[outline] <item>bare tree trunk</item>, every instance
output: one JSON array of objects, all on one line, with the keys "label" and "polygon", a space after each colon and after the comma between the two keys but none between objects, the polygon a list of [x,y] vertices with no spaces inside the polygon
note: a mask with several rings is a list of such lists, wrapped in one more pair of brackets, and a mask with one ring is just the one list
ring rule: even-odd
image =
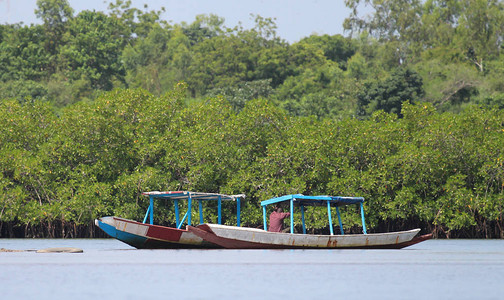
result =
[{"label": "bare tree trunk", "polygon": [[9,238],[13,238],[15,237],[13,229],[12,222],[8,222],[7,225],[9,236]]},{"label": "bare tree trunk", "polygon": [[64,238],[65,238],[65,227],[64,220],[61,220],[61,237]]}]

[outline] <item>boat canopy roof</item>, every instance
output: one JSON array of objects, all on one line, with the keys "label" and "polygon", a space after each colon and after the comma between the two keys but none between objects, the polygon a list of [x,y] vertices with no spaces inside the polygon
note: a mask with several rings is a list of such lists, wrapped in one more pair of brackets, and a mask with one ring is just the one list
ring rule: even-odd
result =
[{"label": "boat canopy roof", "polygon": [[364,197],[354,197],[332,196],[325,195],[309,196],[299,194],[287,195],[266,200],[261,202],[263,213],[264,230],[267,231],[267,213],[266,209],[267,205],[276,204],[284,202],[289,202],[290,220],[290,232],[294,234],[294,207],[296,206],[300,208],[302,225],[303,229],[303,234],[306,234],[306,230],[304,212],[306,206],[326,206],[327,210],[330,232],[332,236],[334,232],[332,221],[332,217],[331,208],[334,206],[337,213],[340,230],[342,236],[344,234],[342,221],[341,219],[339,207],[354,204],[360,206],[361,217],[362,221],[363,233],[366,234],[366,229],[363,205],[364,201]]},{"label": "boat canopy roof", "polygon": [[145,192],[141,194],[149,197],[162,199],[173,200],[185,200],[189,199],[196,200],[227,200],[236,201],[236,199],[242,199],[246,198],[244,194],[233,195],[229,195],[214,193],[193,192],[189,191],[162,191],[164,192],[156,191],[149,192]]},{"label": "boat canopy roof", "polygon": [[296,194],[294,195],[287,195],[266,200],[261,202],[261,206],[265,206],[278,203],[290,201],[292,200],[295,206],[327,206],[328,204],[333,207],[338,207],[355,204],[359,204],[364,202],[364,197],[352,197],[334,196],[322,195],[312,196],[308,196],[300,194]]},{"label": "boat canopy roof", "polygon": [[[176,228],[179,230],[186,219],[188,225],[192,225],[191,214],[192,206],[194,201],[198,202],[200,224],[202,224],[204,219],[203,214],[203,201],[213,200],[217,202],[218,218],[218,224],[221,224],[222,220],[222,206],[221,204],[222,200],[228,200],[236,202],[237,226],[240,226],[240,205],[241,199],[245,198],[245,194],[229,195],[214,193],[209,193],[185,191],[167,191],[161,192],[159,191],[143,192],[142,194],[149,197],[149,201],[150,203],[145,216],[143,223],[146,223],[149,218],[151,224],[153,224],[154,214],[154,199],[173,200],[174,206]],[[181,220],[180,217],[179,200],[187,200],[187,211]]]}]

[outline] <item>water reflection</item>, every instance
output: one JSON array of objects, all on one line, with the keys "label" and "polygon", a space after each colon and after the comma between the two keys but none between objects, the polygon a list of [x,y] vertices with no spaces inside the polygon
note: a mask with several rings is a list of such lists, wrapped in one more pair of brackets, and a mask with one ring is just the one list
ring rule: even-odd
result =
[{"label": "water reflection", "polygon": [[88,299],[94,297],[125,299],[141,298],[154,299],[269,299],[273,298],[306,299],[326,298],[355,299],[501,299],[504,292],[504,240],[432,240],[401,250],[137,250],[113,239],[52,240],[40,239],[2,239],[0,243],[0,248],[29,250],[53,247],[77,247],[85,250],[83,254],[51,253],[44,254],[28,252],[0,253],[0,284],[3,299]]}]

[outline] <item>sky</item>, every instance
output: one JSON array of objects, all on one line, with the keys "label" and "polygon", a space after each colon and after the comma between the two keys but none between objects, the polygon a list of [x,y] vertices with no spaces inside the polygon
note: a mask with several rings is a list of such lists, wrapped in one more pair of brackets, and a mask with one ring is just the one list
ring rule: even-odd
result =
[{"label": "sky", "polygon": [[[195,20],[195,16],[201,14],[215,14],[225,19],[225,26],[233,27],[241,23],[244,28],[252,28],[254,24],[253,19],[250,14],[259,15],[265,18],[274,18],[277,26],[277,35],[291,43],[295,42],[312,34],[323,35],[345,34],[342,25],[345,18],[349,16],[350,11],[344,4],[344,0],[132,0],[132,6],[143,10],[144,4],[148,4],[148,10],[158,10],[165,6],[166,12],[161,15],[162,19],[176,23],[191,23]],[[41,24],[40,20],[36,18],[34,11],[36,7],[36,0],[0,0],[0,24],[10,24],[22,22],[24,25]],[[76,14],[83,10],[107,11],[108,4],[113,0],[69,0],[70,5],[74,10]]]}]

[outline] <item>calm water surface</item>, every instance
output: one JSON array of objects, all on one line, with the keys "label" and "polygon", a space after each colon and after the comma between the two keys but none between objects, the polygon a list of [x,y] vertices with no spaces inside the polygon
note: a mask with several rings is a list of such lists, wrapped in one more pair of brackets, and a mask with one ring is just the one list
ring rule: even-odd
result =
[{"label": "calm water surface", "polygon": [[0,299],[8,299],[226,299],[432,299],[504,299],[504,240],[430,240],[402,250],[136,250],[118,241],[111,239],[0,239],[0,248],[23,250],[33,250],[54,247],[77,247],[83,249],[83,254],[26,252],[0,253]]}]

